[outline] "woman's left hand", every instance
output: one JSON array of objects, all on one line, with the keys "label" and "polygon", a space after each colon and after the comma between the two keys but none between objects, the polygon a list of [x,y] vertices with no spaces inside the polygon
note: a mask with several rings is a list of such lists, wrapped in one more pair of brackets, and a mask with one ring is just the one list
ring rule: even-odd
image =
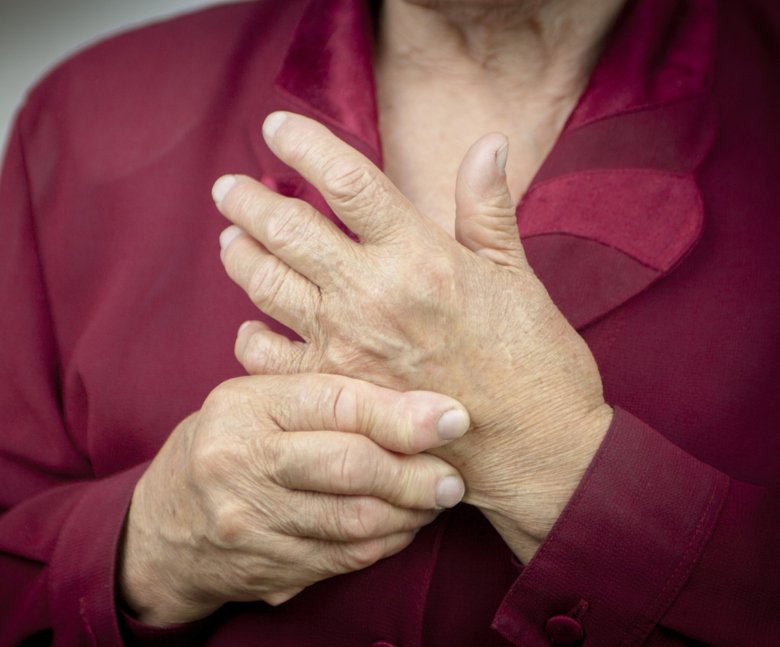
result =
[{"label": "woman's left hand", "polygon": [[433,390],[460,400],[471,413],[472,432],[436,452],[460,471],[467,484],[466,500],[482,508],[520,558],[528,558],[551,527],[582,476],[610,423],[612,411],[604,402],[598,369],[586,344],[560,313],[525,259],[516,224],[515,209],[503,172],[507,142],[501,134],[486,135],[473,145],[462,162],[456,185],[456,241],[417,210],[379,169],[317,122],[291,113],[274,113],[265,121],[264,134],[271,151],[318,189],[337,215],[361,240],[355,243],[306,202],[279,195],[248,177],[226,176],[215,183],[214,198],[221,212],[236,225],[222,233],[222,259],[228,273],[263,312],[295,331],[304,341],[292,341],[256,321],[241,328],[236,345],[236,356],[250,374],[324,372],[355,377],[400,390]]}]

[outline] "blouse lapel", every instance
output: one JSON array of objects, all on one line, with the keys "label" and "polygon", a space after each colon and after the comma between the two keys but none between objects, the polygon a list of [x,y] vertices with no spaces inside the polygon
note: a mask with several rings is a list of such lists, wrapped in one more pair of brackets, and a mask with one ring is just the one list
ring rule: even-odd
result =
[{"label": "blouse lapel", "polygon": [[[518,223],[531,265],[569,321],[581,329],[643,291],[673,270],[696,244],[704,223],[704,211],[695,173],[717,134],[717,119],[708,91],[711,81],[715,15],[715,0],[630,0],[583,94],[559,139],[517,208]],[[372,69],[372,33],[369,3],[362,0],[329,0],[306,7],[278,75],[271,109],[290,109],[321,120],[381,167],[381,153]],[[262,152],[267,162],[262,181],[280,192],[305,199],[341,226],[320,195],[287,168]]]},{"label": "blouse lapel", "polygon": [[308,116],[325,124],[337,135],[382,168],[382,159],[373,71],[373,18],[370,3],[366,0],[307,0],[289,46],[276,77],[273,95],[264,102],[264,114],[252,122],[250,138],[259,158],[264,162],[260,181],[281,194],[305,200],[331,220],[347,235],[356,238],[333,212],[319,193],[296,173],[270,154],[260,134],[258,122],[273,110],[287,110]]},{"label": "blouse lapel", "polygon": [[370,5],[366,0],[315,0],[307,3],[275,82],[275,109],[288,109],[311,117],[322,122],[381,167],[381,149],[373,71],[373,29]]},{"label": "blouse lapel", "polygon": [[630,3],[617,25],[591,80],[557,143],[518,206],[517,217],[529,262],[571,324],[581,329],[643,291],[672,271],[698,242],[704,223],[704,209],[695,171],[713,144],[717,131],[717,117],[709,93],[714,35],[714,1],[655,0]]},{"label": "blouse lapel", "polygon": [[550,180],[533,188],[525,197],[519,209],[520,227],[528,260],[558,306],[573,326],[581,329],[644,290],[673,269],[696,243],[702,230],[703,213],[700,195],[695,181],[690,175],[677,175],[649,169],[630,169],[625,171],[586,171]]}]

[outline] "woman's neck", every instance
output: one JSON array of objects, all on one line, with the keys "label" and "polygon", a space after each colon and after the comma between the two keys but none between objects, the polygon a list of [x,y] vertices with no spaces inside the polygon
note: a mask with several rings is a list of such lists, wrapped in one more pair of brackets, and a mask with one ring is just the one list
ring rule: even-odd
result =
[{"label": "woman's neck", "polygon": [[425,214],[451,233],[454,229],[454,187],[459,163],[472,143],[488,132],[503,132],[509,139],[509,158],[506,169],[508,185],[515,199],[520,199],[550,151],[584,89],[607,34],[625,0],[516,0],[515,4],[499,6],[453,0],[384,0],[379,20],[379,31],[375,53],[375,76],[385,172],[401,191]]},{"label": "woman's neck", "polygon": [[501,87],[520,96],[543,93],[551,98],[580,94],[599,55],[604,40],[626,0],[519,0],[493,3],[457,0],[384,0],[379,21],[380,28],[376,51],[376,67],[378,71],[393,69],[395,74],[402,74],[408,82],[419,81]]}]

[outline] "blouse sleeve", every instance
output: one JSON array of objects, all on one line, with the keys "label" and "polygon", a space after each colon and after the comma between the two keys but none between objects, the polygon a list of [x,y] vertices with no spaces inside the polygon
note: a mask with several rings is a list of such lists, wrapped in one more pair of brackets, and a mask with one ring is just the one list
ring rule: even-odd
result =
[{"label": "blouse sleeve", "polygon": [[780,504],[766,489],[737,481],[692,457],[635,417],[618,407],[610,429],[588,471],[552,531],[506,595],[494,619],[494,627],[515,645],[669,645],[714,644],[727,646],[773,644],[780,634]]},{"label": "blouse sleeve", "polygon": [[59,386],[61,380],[57,346],[40,265],[21,131],[18,122],[10,137],[0,185],[0,347],[0,576],[0,644],[15,645],[33,638],[60,645],[120,644],[114,589],[115,558],[123,522],[136,481],[145,465],[102,479],[96,479],[88,459],[71,438],[62,410]]}]

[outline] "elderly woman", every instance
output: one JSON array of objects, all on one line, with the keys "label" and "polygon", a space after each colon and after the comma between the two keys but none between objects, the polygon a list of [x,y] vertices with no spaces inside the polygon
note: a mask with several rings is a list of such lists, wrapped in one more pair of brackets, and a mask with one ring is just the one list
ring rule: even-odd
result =
[{"label": "elderly woman", "polygon": [[779,356],[780,134],[780,11],[771,0],[508,0],[500,2],[299,0],[228,5],[119,36],[69,60],[32,91],[12,135],[0,190],[0,368],[0,494],[5,511],[0,521],[0,640],[3,644],[412,645],[769,645],[780,635],[780,460]]}]

